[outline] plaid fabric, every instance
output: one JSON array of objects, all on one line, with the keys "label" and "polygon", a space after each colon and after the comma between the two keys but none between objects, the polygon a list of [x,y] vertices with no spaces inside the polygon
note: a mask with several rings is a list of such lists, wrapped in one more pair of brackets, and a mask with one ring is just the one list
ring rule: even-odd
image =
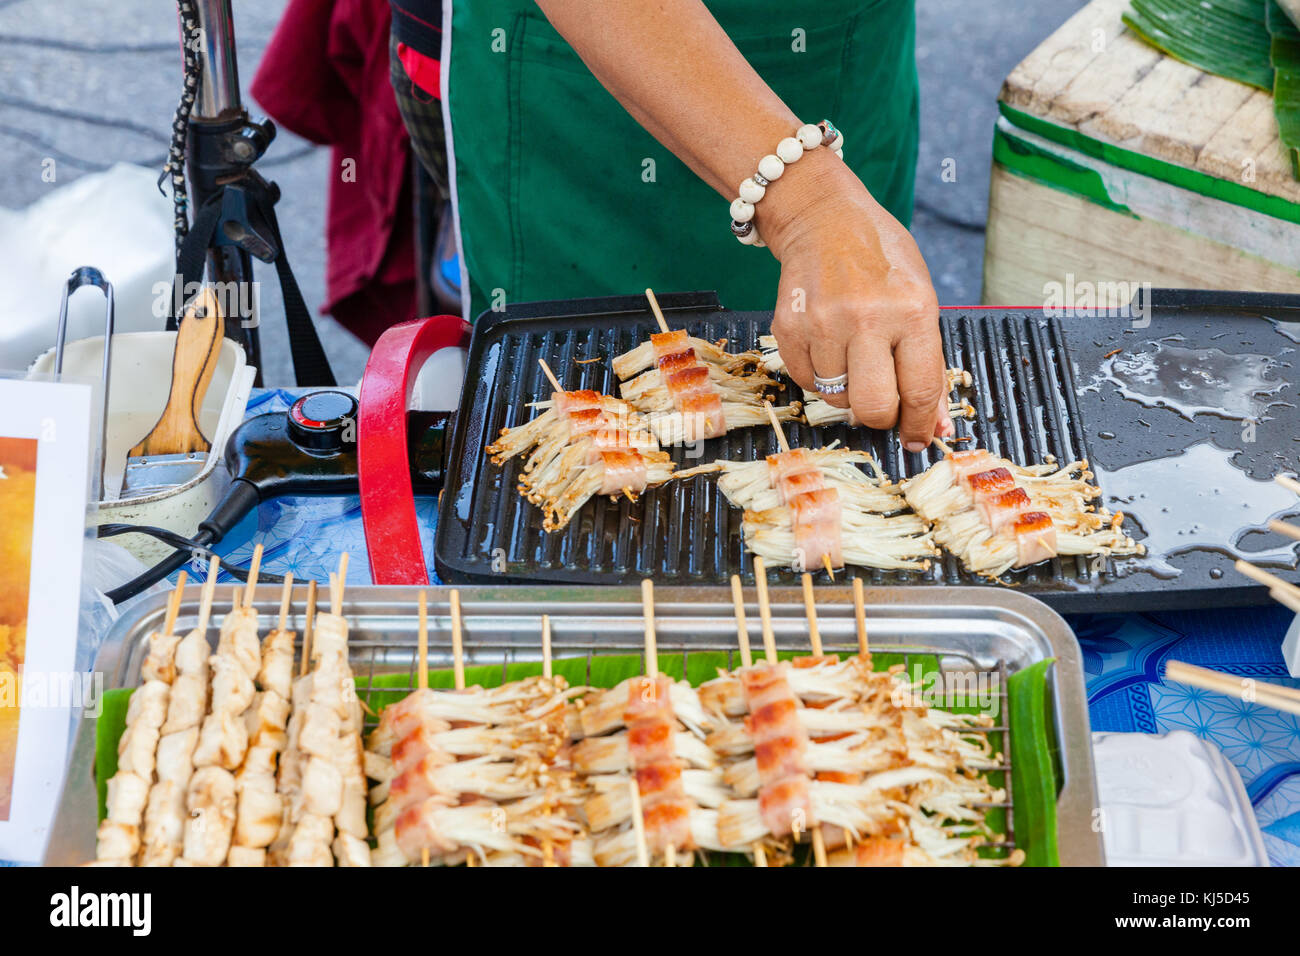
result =
[{"label": "plaid fabric", "polygon": [[418,158],[444,200],[450,197],[447,153],[441,101],[428,95],[415,85],[397,56],[397,36],[391,35],[389,45],[391,82],[395,92],[398,107]]}]

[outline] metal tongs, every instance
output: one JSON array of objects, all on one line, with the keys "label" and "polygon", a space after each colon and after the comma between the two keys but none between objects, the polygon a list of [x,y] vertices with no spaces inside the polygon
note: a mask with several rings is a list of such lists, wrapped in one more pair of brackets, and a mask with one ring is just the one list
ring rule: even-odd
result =
[{"label": "metal tongs", "polygon": [[67,330],[68,304],[71,295],[83,286],[94,286],[102,291],[106,299],[102,371],[103,391],[103,407],[101,417],[100,474],[100,495],[104,493],[103,488],[107,446],[108,405],[111,357],[111,347],[115,312],[113,287],[99,269],[84,265],[74,270],[67,279],[63,291],[57,330],[54,369],[56,379],[61,379]]}]

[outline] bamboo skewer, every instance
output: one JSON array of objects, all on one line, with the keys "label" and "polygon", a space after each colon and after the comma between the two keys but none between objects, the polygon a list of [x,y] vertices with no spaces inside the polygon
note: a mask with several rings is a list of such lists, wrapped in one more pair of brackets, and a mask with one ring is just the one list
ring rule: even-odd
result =
[{"label": "bamboo skewer", "polygon": [[635,836],[637,855],[637,865],[641,867],[649,867],[650,863],[642,808],[638,785],[635,775],[629,778],[629,791],[632,808],[631,817]]},{"label": "bamboo skewer", "polygon": [[418,595],[418,661],[416,677],[417,690],[428,690],[428,636],[427,595],[425,591],[421,590]]},{"label": "bamboo skewer", "polygon": [[[417,689],[423,691],[428,689],[428,639],[427,616],[427,593],[422,589],[418,594],[418,630],[417,634],[418,656],[416,679]],[[430,866],[429,848],[424,846],[421,850],[421,866],[426,867]]]},{"label": "bamboo skewer", "polygon": [[287,629],[287,625],[288,613],[291,605],[294,577],[292,573],[286,573],[284,577],[282,588],[282,593],[277,626],[278,630],[283,631]]},{"label": "bamboo skewer", "polygon": [[[744,604],[743,589],[739,575],[732,575],[731,580],[733,599],[733,606],[737,624],[739,646],[742,668],[750,668],[753,664],[752,655],[748,635]],[[767,867],[766,853],[761,843],[757,841],[752,844],[754,863],[756,867]]]},{"label": "bamboo skewer", "polygon": [[207,577],[203,586],[201,601],[195,629],[202,633],[206,633],[211,610],[215,594],[215,589],[219,568],[219,563],[215,557],[210,557]]},{"label": "bamboo skewer", "polygon": [[[788,453],[791,449],[780,423],[775,414],[770,402],[765,400],[763,405],[776,436],[781,453]],[[831,563],[829,555],[823,554],[822,562],[832,581],[834,581],[834,569]]]},{"label": "bamboo skewer", "polygon": [[854,577],[853,582],[856,630],[859,649],[859,656],[868,661],[871,657],[865,615],[864,587],[861,578]]},{"label": "bamboo skewer", "polygon": [[775,664],[777,660],[777,653],[772,625],[765,566],[763,559],[759,556],[754,556],[753,563],[764,647],[766,661],[770,664]]},{"label": "bamboo skewer", "polygon": [[557,378],[545,360],[539,358],[539,364],[544,373],[556,392],[563,392],[564,390]]},{"label": "bamboo skewer", "polygon": [[[818,625],[811,575],[805,572],[802,577],[806,613],[813,656],[820,659],[823,655],[823,650]],[[817,824],[812,829],[811,835],[815,865],[819,867],[828,866],[826,847],[821,825]]]},{"label": "bamboo skewer", "polygon": [[542,619],[541,635],[542,639],[543,669],[543,677],[549,679],[553,677],[553,671],[551,641],[551,627],[549,615],[543,614]]},{"label": "bamboo skewer", "polygon": [[1274,587],[1270,589],[1269,593],[1272,598],[1300,615],[1300,596],[1294,595],[1283,589]]},{"label": "bamboo skewer", "polygon": [[[454,589],[449,592],[449,600],[452,632],[453,674],[455,690],[462,692],[465,688],[465,678],[462,633],[462,616],[459,591]],[[477,867],[476,858],[471,850],[466,859],[466,867],[471,868]]]},{"label": "bamboo skewer", "polygon": [[817,617],[812,577],[810,573],[804,572],[802,576],[802,584],[806,615],[808,623],[810,640],[814,657],[819,658],[823,656],[823,652]]},{"label": "bamboo skewer", "polygon": [[459,691],[465,689],[465,680],[462,635],[462,617],[459,590],[452,589],[449,595],[452,635],[454,688]]},{"label": "bamboo skewer", "polygon": [[243,608],[251,608],[263,554],[263,544],[257,543],[254,549],[243,597]]},{"label": "bamboo skewer", "polygon": [[300,676],[306,676],[309,670],[309,666],[312,635],[317,606],[318,582],[313,578],[308,585],[308,591],[302,645],[302,659],[300,667]]},{"label": "bamboo skewer", "polygon": [[168,600],[162,633],[167,637],[173,634],[175,625],[183,595],[183,591],[187,578],[186,570],[181,570],[178,575],[176,584]]},{"label": "bamboo skewer", "polygon": [[1300,540],[1300,526],[1294,525],[1278,519],[1269,520],[1267,527],[1271,530],[1277,533],[1295,540]]},{"label": "bamboo skewer", "polygon": [[646,295],[657,322],[662,333],[668,333],[670,329],[666,322],[656,297],[651,288],[646,288]]},{"label": "bamboo skewer", "polygon": [[753,665],[745,611],[742,582],[738,574],[732,574],[731,579],[731,585],[739,646],[742,666],[747,668]]},{"label": "bamboo skewer", "polygon": [[1300,586],[1295,585],[1243,559],[1239,559],[1234,563],[1237,570],[1272,590],[1276,589],[1295,597],[1300,598]]},{"label": "bamboo skewer", "polygon": [[1300,481],[1290,476],[1278,474],[1275,478],[1275,482],[1300,496]]},{"label": "bamboo skewer", "polygon": [[[1242,678],[1175,660],[1170,660],[1166,662],[1165,679],[1179,683],[1197,687],[1246,701],[1247,690]],[[1287,713],[1300,714],[1300,691],[1262,681],[1252,680],[1249,690],[1256,702]]]}]

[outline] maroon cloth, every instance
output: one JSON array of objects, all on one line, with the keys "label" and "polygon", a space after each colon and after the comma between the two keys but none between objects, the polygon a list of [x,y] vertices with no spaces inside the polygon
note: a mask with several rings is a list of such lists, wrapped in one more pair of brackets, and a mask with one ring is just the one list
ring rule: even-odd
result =
[{"label": "maroon cloth", "polygon": [[371,345],[386,327],[416,317],[415,251],[413,217],[408,178],[409,140],[391,87],[389,50],[390,12],[387,0],[291,0],[259,65],[250,91],[260,105],[281,125],[309,141],[333,146],[329,176],[327,298],[324,309]]}]

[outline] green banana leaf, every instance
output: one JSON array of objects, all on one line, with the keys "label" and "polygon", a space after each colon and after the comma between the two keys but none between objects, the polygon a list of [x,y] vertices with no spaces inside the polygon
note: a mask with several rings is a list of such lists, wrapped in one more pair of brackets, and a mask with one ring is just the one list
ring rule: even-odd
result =
[{"label": "green banana leaf", "polygon": [[[1266,25],[1271,37],[1269,53],[1274,75],[1273,91],[1274,97],[1274,111],[1279,127],[1280,138],[1289,155],[1293,175],[1300,179],[1300,32],[1289,11],[1273,0],[1267,0]],[[1300,4],[1293,4],[1299,13]]]},{"label": "green banana leaf", "polygon": [[1131,9],[1123,14],[1123,22],[1144,40],[1166,53],[1202,70],[1266,90],[1273,89],[1273,70],[1268,57],[1270,35],[1266,23],[1264,0],[1131,0]]},{"label": "green banana leaf", "polygon": [[[1055,807],[1057,795],[1056,742],[1049,715],[1046,677],[1051,663],[1049,659],[1010,676],[1007,683],[1016,844],[1026,852],[1026,865],[1059,866]],[[99,797],[99,820],[106,815],[107,781],[117,770],[117,745],[124,730],[131,689],[116,689],[103,694],[103,709],[96,728],[96,781]],[[555,659],[552,671],[575,685],[610,687],[643,673],[641,654]],[[716,677],[719,669],[735,665],[725,652],[697,652],[688,654],[659,654],[659,668],[665,675],[697,685]],[[406,696],[414,678],[406,672],[357,677],[359,695],[375,713]],[[490,687],[542,673],[540,662],[515,662],[504,666],[470,666],[465,669],[466,684]],[[428,676],[431,688],[449,688],[455,685],[452,670],[430,670]],[[912,655],[910,665],[924,676],[939,670],[937,658]],[[739,854],[709,854],[707,865],[748,865],[747,858]],[[873,654],[874,667],[880,671],[905,661],[901,655]],[[1005,810],[993,808],[987,817],[993,832],[1005,832]],[[980,708],[954,699],[946,709],[972,713]],[[1006,751],[1004,734],[989,735],[995,750]],[[994,786],[1007,786],[1003,773],[989,775]],[[781,652],[782,660],[797,656],[794,652]]]},{"label": "green banana leaf", "polygon": [[1300,0],[1131,0],[1131,8],[1123,14],[1123,22],[1144,40],[1165,53],[1205,71],[1272,92],[1281,141],[1289,154],[1293,175],[1300,179],[1300,28]]}]

